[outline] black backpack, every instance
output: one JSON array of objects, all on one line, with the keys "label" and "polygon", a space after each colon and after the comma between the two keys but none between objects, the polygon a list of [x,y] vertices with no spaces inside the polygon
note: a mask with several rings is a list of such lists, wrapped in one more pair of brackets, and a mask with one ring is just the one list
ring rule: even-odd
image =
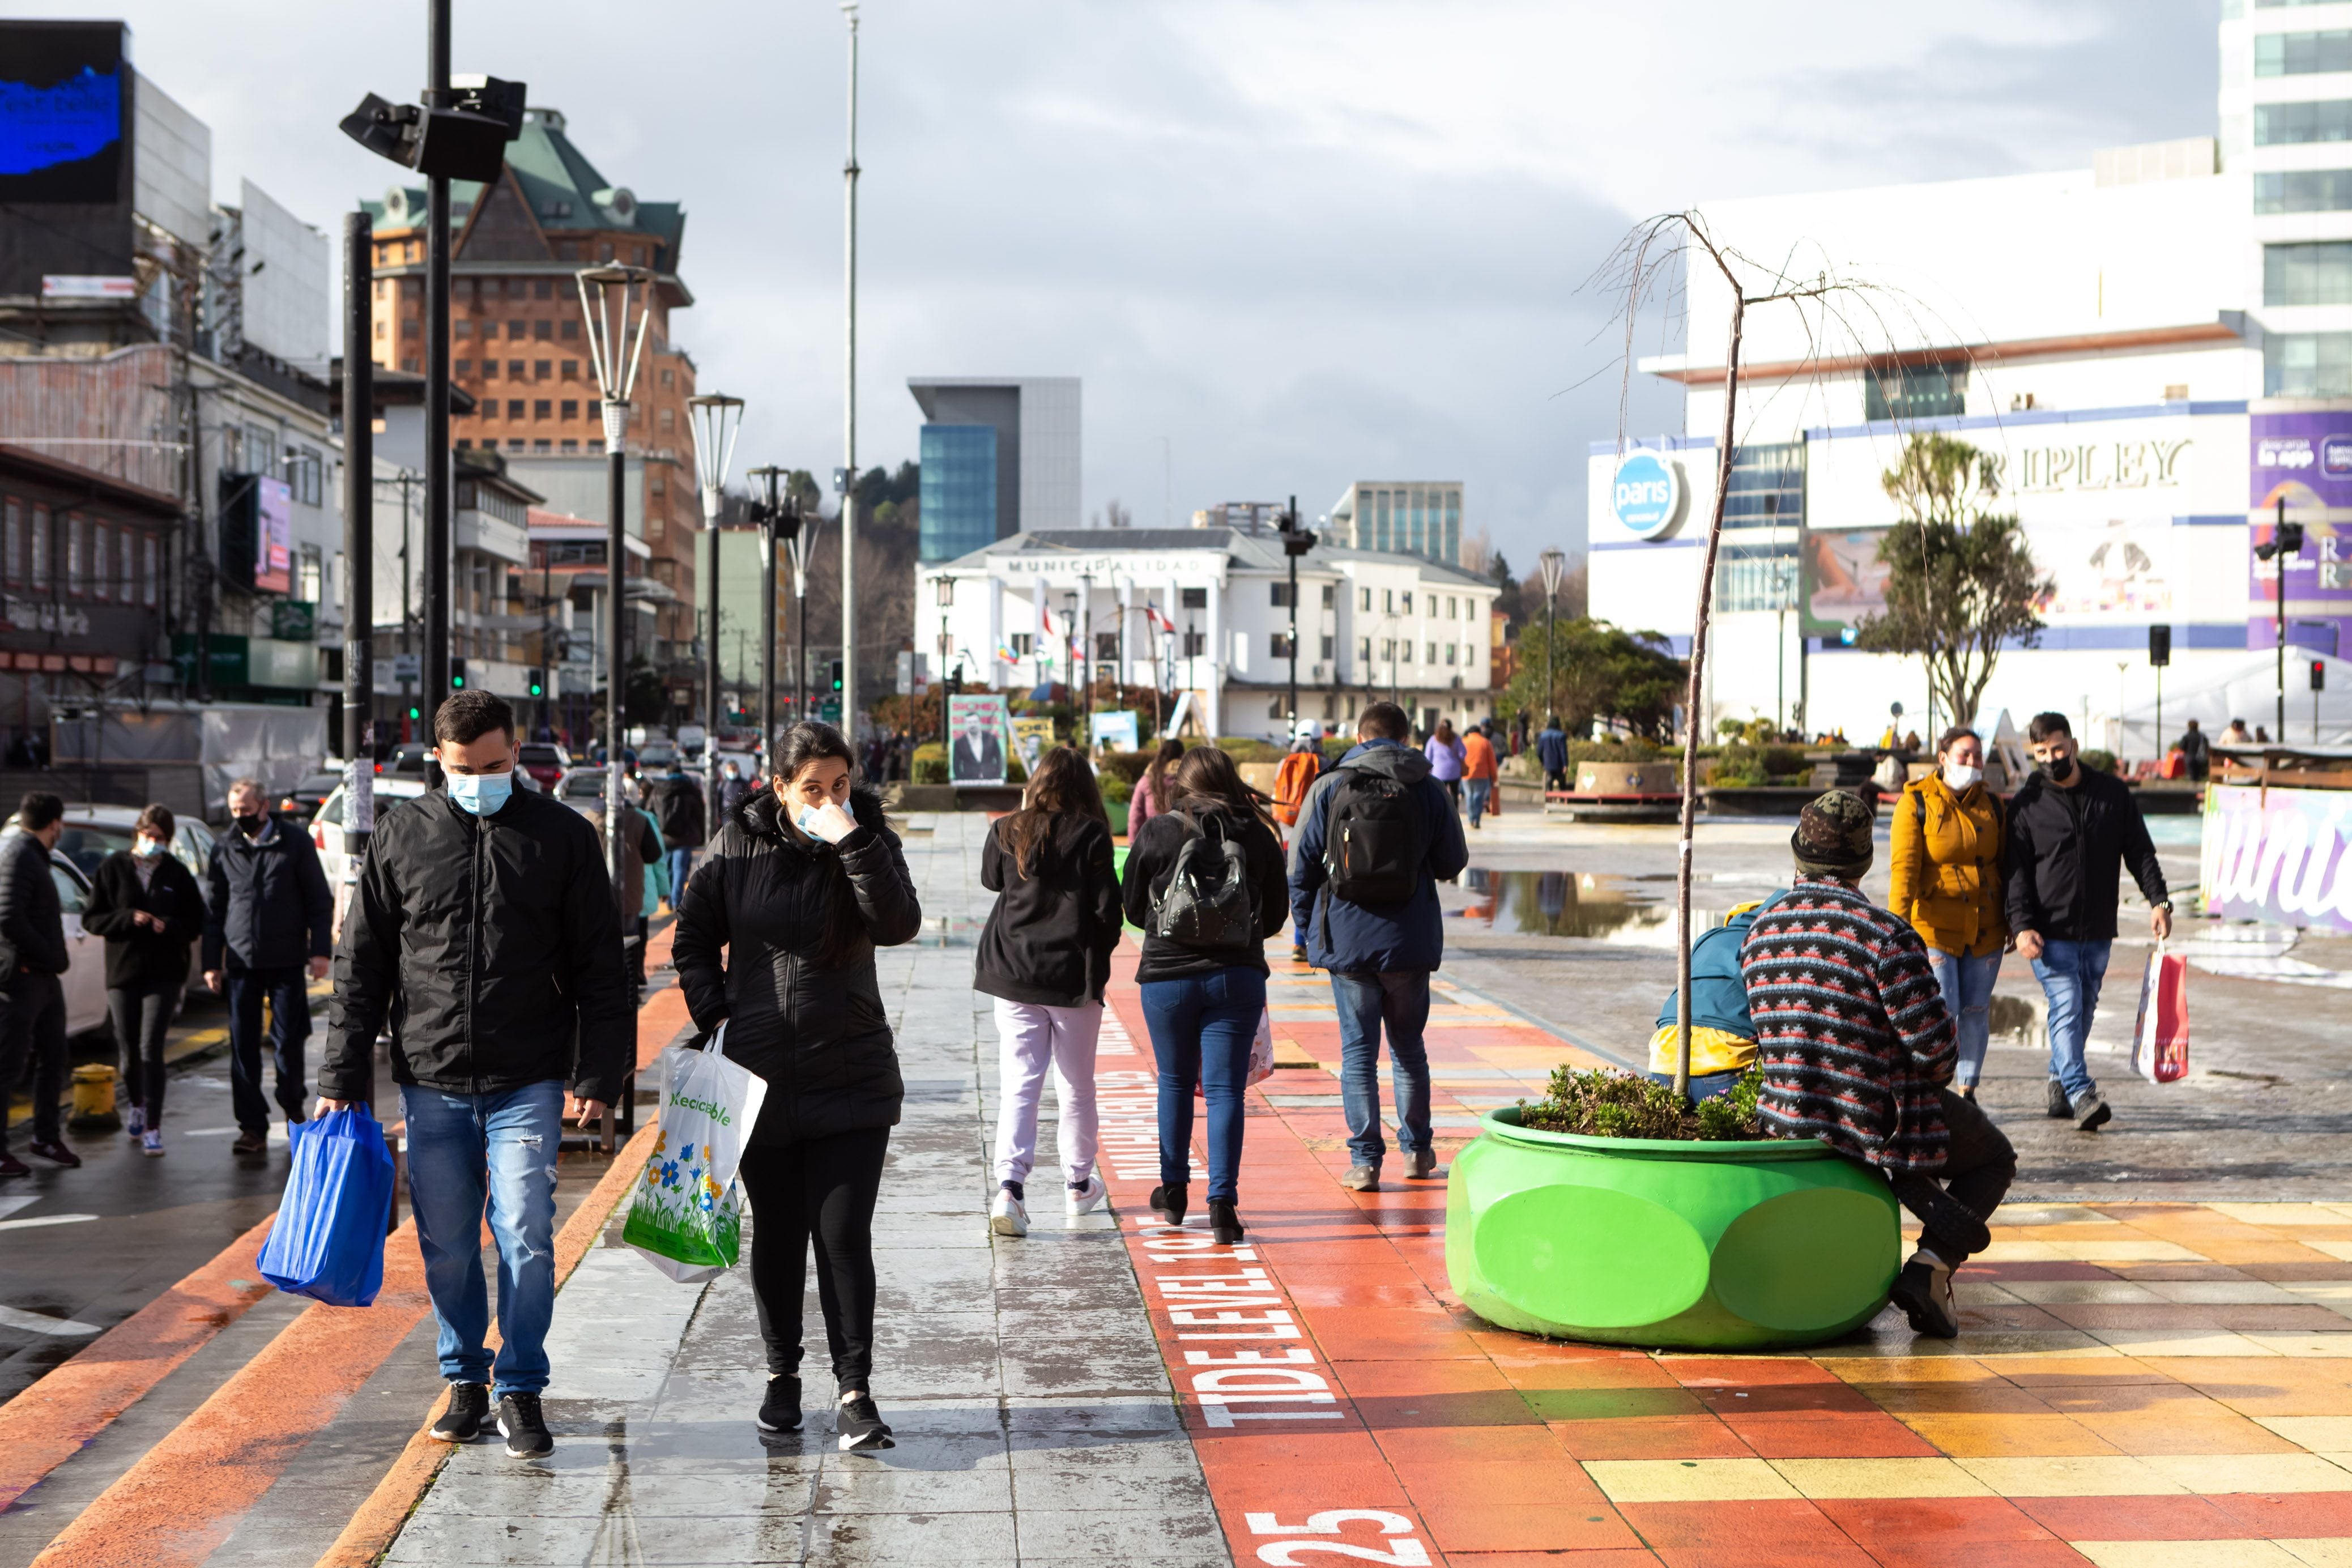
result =
[{"label": "black backpack", "polygon": [[1409,901],[1418,889],[1425,855],[1421,807],[1409,786],[1387,775],[1350,766],[1338,770],[1329,787],[1325,856],[1328,889],[1338,898],[1361,906],[1392,906]]},{"label": "black backpack", "polygon": [[1150,934],[1193,949],[1249,950],[1260,942],[1255,892],[1244,847],[1223,814],[1176,812],[1189,831],[1165,886],[1152,898]]}]

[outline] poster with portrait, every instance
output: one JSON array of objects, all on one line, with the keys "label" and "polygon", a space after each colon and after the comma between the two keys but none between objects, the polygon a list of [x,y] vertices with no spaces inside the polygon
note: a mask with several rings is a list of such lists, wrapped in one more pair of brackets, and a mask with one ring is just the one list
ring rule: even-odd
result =
[{"label": "poster with portrait", "polygon": [[1024,718],[1011,720],[1014,750],[1027,773],[1034,774],[1041,760],[1054,743],[1054,721],[1049,718]]},{"label": "poster with portrait", "polygon": [[1006,745],[1007,710],[1003,694],[955,695],[950,699],[950,781],[953,786],[1002,785],[1006,780]]}]

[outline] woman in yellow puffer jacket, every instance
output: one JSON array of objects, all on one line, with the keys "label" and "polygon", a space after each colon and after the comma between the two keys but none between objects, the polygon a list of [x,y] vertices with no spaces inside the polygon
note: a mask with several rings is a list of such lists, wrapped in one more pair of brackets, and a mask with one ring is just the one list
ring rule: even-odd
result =
[{"label": "woman in yellow puffer jacket", "polygon": [[1982,742],[1973,731],[1954,726],[1938,740],[1937,772],[1908,784],[1895,805],[1891,827],[1891,908],[1911,923],[1927,947],[1947,1005],[1958,1026],[1957,1091],[1973,1099],[1989,1042],[1990,1002],[2009,937],[2004,914],[2006,816],[2002,801],[1982,783]]}]

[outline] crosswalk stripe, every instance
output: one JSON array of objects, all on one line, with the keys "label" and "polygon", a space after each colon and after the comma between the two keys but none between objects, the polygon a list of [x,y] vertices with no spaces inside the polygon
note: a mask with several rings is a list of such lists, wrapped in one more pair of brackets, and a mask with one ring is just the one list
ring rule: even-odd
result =
[{"label": "crosswalk stripe", "polygon": [[69,1319],[62,1319],[0,1304],[0,1327],[14,1328],[58,1337],[79,1337],[97,1334],[101,1331],[98,1326]]}]

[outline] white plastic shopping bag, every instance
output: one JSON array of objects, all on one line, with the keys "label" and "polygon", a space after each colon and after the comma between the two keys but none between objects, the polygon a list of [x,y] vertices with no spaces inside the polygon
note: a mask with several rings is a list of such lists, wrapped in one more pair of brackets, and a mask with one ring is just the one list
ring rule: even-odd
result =
[{"label": "white plastic shopping bag", "polygon": [[1246,1079],[1246,1084],[1254,1086],[1270,1077],[1274,1067],[1274,1053],[1269,1010],[1262,1009],[1252,1044]]},{"label": "white plastic shopping bag", "polygon": [[765,1080],[720,1054],[726,1025],[722,1023],[700,1049],[674,1046],[662,1052],[659,1131],[655,1150],[633,1194],[623,1238],[674,1281],[705,1283],[736,1262],[740,1253],[740,1217],[735,1181],[744,1139],[754,1125],[767,1089]]}]

